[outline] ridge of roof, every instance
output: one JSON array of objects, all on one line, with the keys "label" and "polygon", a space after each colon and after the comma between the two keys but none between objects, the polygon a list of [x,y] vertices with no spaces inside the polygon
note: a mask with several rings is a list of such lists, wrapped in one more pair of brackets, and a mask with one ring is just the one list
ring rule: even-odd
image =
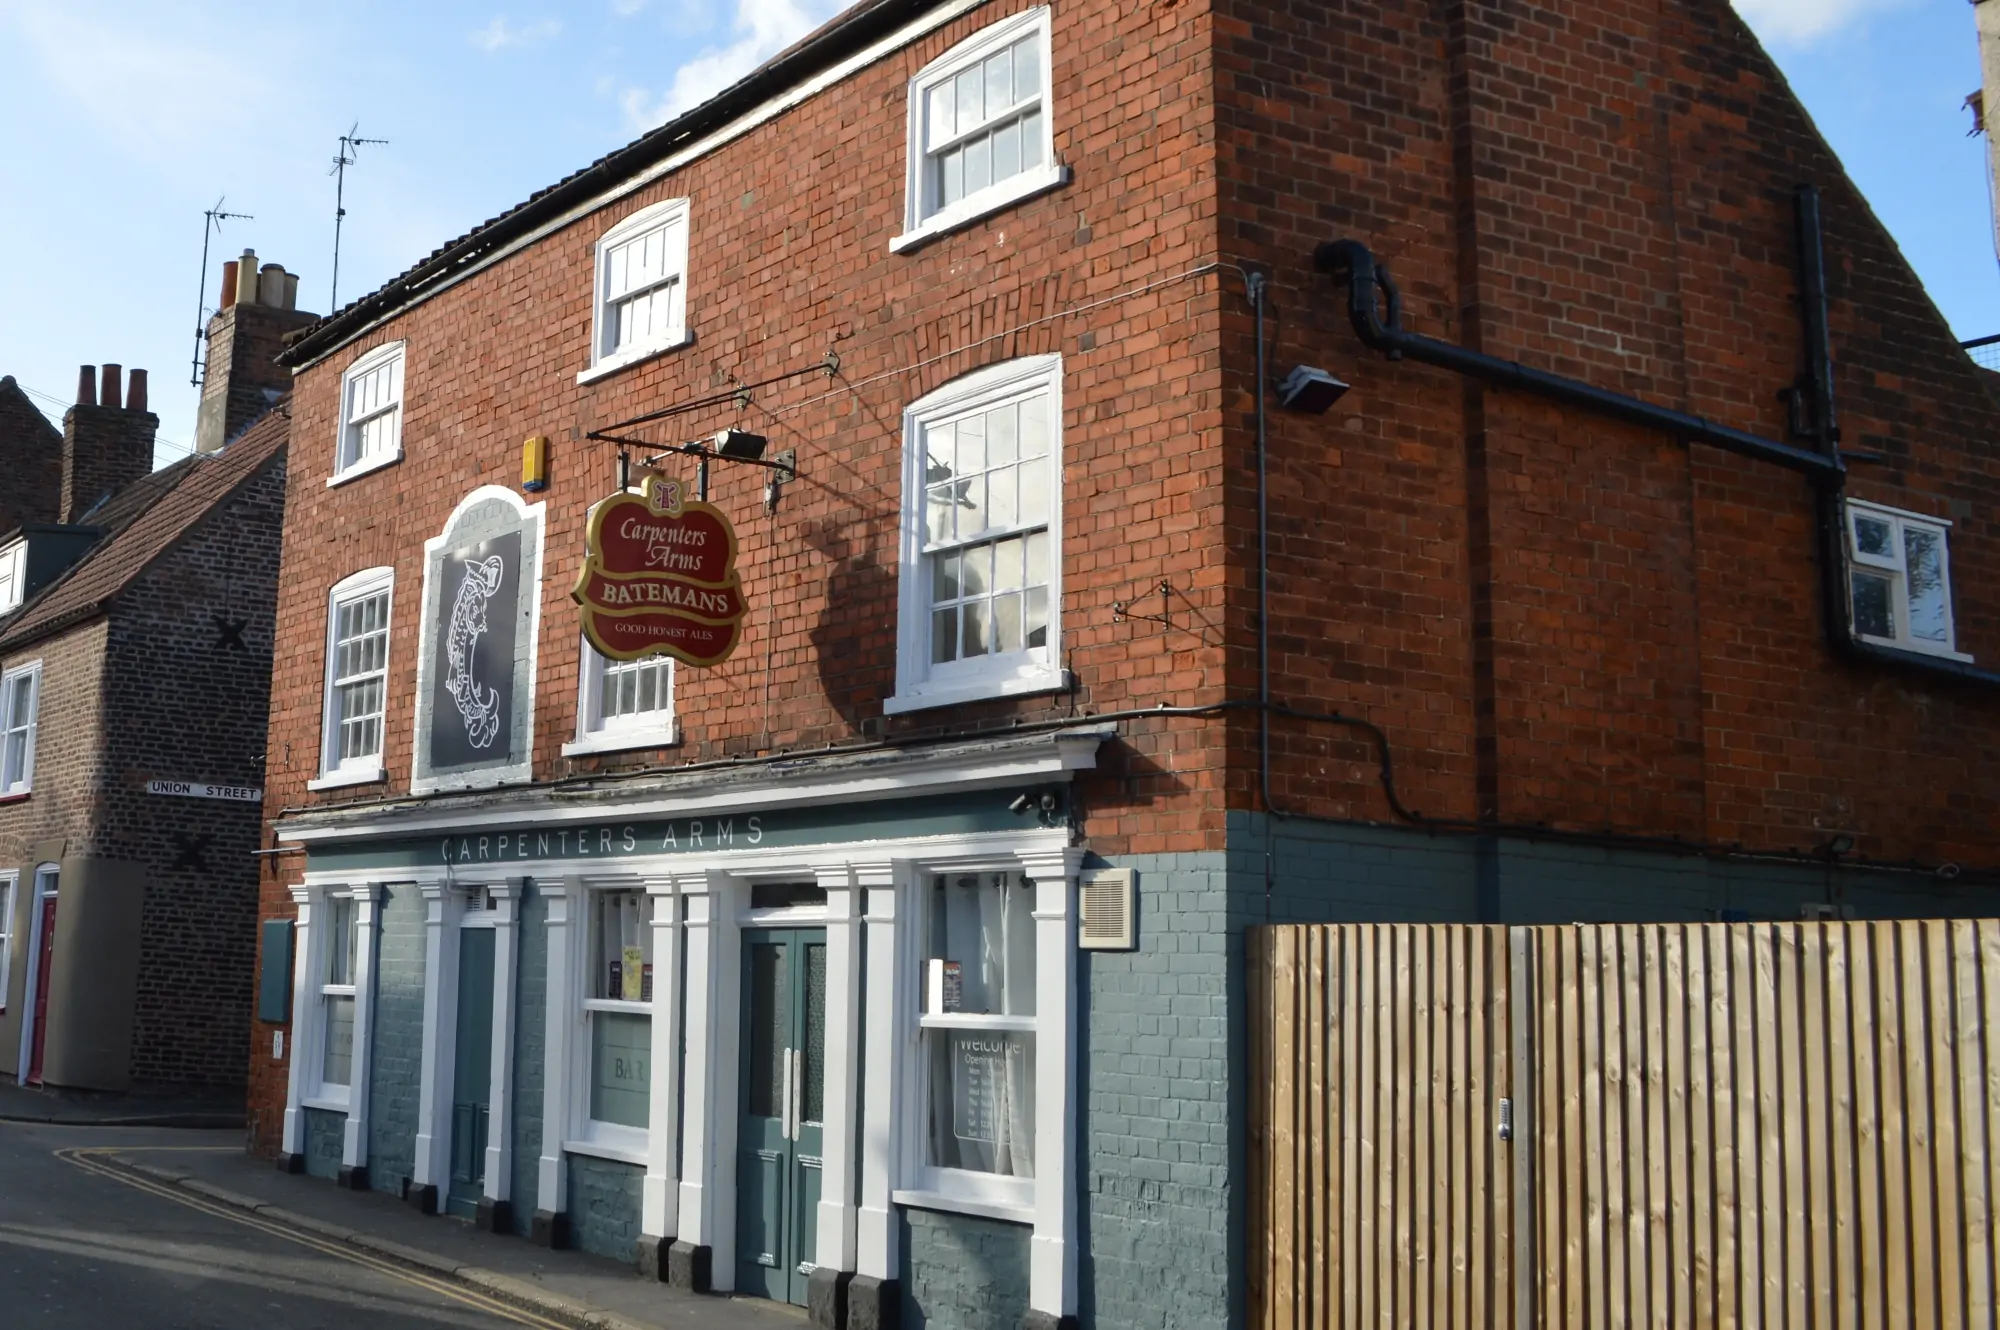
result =
[{"label": "ridge of roof", "polygon": [[185,458],[128,486],[105,505],[124,504],[113,515],[120,524],[85,556],[21,608],[0,630],[1,654],[93,617],[285,446],[289,438],[289,413],[281,408],[269,412],[224,449]]},{"label": "ridge of roof", "polygon": [[489,219],[438,248],[377,289],[288,336],[287,348],[278,356],[279,364],[294,368],[338,347],[378,318],[418,298],[426,286],[448,278],[525,231],[670,156],[675,150],[736,118],[740,114],[831,66],[905,22],[951,0],[862,0],[714,96]]}]

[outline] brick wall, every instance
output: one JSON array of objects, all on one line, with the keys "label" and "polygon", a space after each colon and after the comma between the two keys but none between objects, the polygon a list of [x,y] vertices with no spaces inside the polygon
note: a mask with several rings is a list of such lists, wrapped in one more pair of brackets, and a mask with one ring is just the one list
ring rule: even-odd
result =
[{"label": "brick wall", "polygon": [[276,363],[285,335],[311,324],[316,315],[257,304],[236,304],[217,313],[208,323],[206,368],[197,419],[196,450],[208,453],[222,446],[270,408],[277,397],[290,388],[292,373]]},{"label": "brick wall", "polygon": [[345,1115],[327,1110],[305,1109],[305,1146],[304,1169],[309,1176],[330,1179],[337,1178],[343,1156]]},{"label": "brick wall", "polygon": [[1018,1330],[1027,1311],[1030,1226],[966,1216],[911,1209],[903,1211],[901,1246],[903,1254],[903,1325],[913,1330]]},{"label": "brick wall", "polygon": [[580,1250],[625,1263],[635,1262],[639,1236],[643,1167],[589,1156],[567,1155],[565,1160],[568,1171],[568,1232],[570,1245]]},{"label": "brick wall", "polygon": [[97,502],[151,473],[158,418],[153,413],[120,407],[77,404],[65,412],[59,521],[78,522]]},{"label": "brick wall", "polygon": [[10,482],[0,493],[0,534],[29,522],[54,522],[60,506],[62,466],[60,432],[51,424],[10,374],[0,378],[0,472],[10,476]]}]

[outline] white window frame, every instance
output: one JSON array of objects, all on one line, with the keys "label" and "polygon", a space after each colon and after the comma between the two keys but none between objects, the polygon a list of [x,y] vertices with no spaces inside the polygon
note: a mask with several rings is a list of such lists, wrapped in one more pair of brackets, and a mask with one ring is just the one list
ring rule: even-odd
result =
[{"label": "white window frame", "polygon": [[340,718],[337,713],[336,671],[338,667],[337,640],[339,610],[343,605],[380,594],[385,597],[385,626],[393,646],[394,568],[385,566],[359,571],[337,582],[328,594],[322,691],[322,738],[319,776],[307,782],[308,790],[319,790],[382,780],[387,742],[388,687],[391,671],[387,646],[383,669],[382,746],[372,758],[340,759]]},{"label": "white window frame", "polygon": [[27,543],[26,539],[18,539],[0,548],[0,616],[10,613],[21,605],[25,597],[25,570]]},{"label": "white window frame", "polygon": [[[635,662],[608,661],[585,639],[580,641],[579,682],[575,739],[561,746],[564,757],[672,746],[680,741],[674,703],[677,679],[676,662],[668,656],[647,657]],[[640,665],[659,668],[663,674],[664,704],[651,711],[606,719],[601,715],[606,671]]]},{"label": "white window frame", "polygon": [[0,1016],[7,1012],[11,978],[11,951],[15,935],[14,912],[17,907],[19,876],[17,871],[0,872]]},{"label": "white window frame", "polygon": [[[607,894],[636,893],[640,902],[640,926],[647,946],[651,946],[655,903],[640,880],[588,880],[577,899],[583,909],[575,931],[576,980],[573,988],[579,1019],[573,1055],[572,1094],[569,1115],[570,1131],[564,1150],[646,1165],[651,1129],[597,1120],[591,1116],[593,1021],[596,1013],[629,1014],[659,1020],[656,1003],[592,997],[595,973],[600,960],[594,948],[598,901]],[[657,1092],[657,1076],[649,1069],[649,1094]],[[659,998],[657,967],[654,998]]]},{"label": "white window frame", "polygon": [[[362,1037],[358,997],[359,987],[361,903],[347,890],[329,890],[315,904],[313,927],[319,935],[313,959],[314,1039],[309,1062],[303,1069],[308,1090],[301,1095],[304,1106],[346,1112],[354,1102],[353,1068],[362,1063],[359,1048]],[[325,1080],[325,1059],[331,1031],[331,1017],[335,1000],[347,1000],[356,1050],[350,1057],[350,1082],[344,1086]],[[342,947],[348,951],[347,983],[333,982],[333,961]],[[348,927],[344,936],[336,932],[335,924],[342,906],[347,910]]]},{"label": "white window frame", "polygon": [[[23,798],[32,793],[42,688],[42,661],[38,659],[0,673],[0,800]],[[23,769],[17,773],[8,771],[5,764],[13,735],[25,731]],[[16,681],[27,676],[31,681],[28,694],[26,721],[11,713]]]},{"label": "white window frame", "polygon": [[[978,700],[1053,691],[1068,686],[1061,646],[1063,485],[1062,357],[1054,354],[1013,360],[979,370],[937,390],[907,408],[903,418],[904,460],[896,693],[882,704],[887,715]],[[1046,527],[1049,537],[1049,620],[1045,646],[934,667],[930,662],[931,632],[930,570],[924,553],[926,483],[925,426],[935,421],[1038,393],[1048,394],[1050,433],[1050,504]]]},{"label": "white window frame", "polygon": [[[1950,520],[1855,499],[1846,499],[1843,518],[1850,562],[1854,569],[1889,575],[1893,636],[1883,637],[1854,630],[1857,638],[1871,644],[1969,662],[1973,657],[1957,650],[1949,551]],[[1909,527],[1930,531],[1938,537],[1944,603],[1946,640],[1940,643],[1911,635],[1904,533]],[[1886,557],[1862,553],[1856,520],[1863,517],[1890,523],[1892,555]],[[1850,573],[1848,586],[1849,612],[1852,616],[1853,579]]]},{"label": "white window frame", "polygon": [[[400,461],[403,456],[402,440],[407,388],[406,342],[396,341],[378,346],[356,358],[343,373],[333,473],[326,483],[329,489]],[[363,377],[391,362],[396,364],[396,389],[393,401],[370,413],[369,421],[394,411],[396,418],[390,445],[376,455],[363,459],[356,456],[361,421],[351,420],[351,400],[355,385]]]},{"label": "white window frame", "polygon": [[[907,106],[905,215],[903,232],[890,241],[891,252],[904,252],[1069,181],[1070,169],[1055,159],[1053,128],[1051,10],[1043,5],[989,26],[921,69],[907,87]],[[1038,43],[1041,65],[1039,164],[944,205],[932,206],[929,200],[930,154],[925,133],[929,92],[1030,33]]]},{"label": "white window frame", "polygon": [[[678,198],[651,205],[618,222],[599,237],[594,249],[591,341],[589,366],[577,375],[578,383],[588,383],[630,366],[688,345],[693,339],[688,330],[688,262],[691,209],[689,199]],[[609,348],[616,326],[609,305],[607,285],[611,255],[615,249],[648,232],[657,230],[666,235],[666,262],[658,287],[679,286],[678,299],[673,302],[674,315],[663,332],[644,342],[616,350]]]}]

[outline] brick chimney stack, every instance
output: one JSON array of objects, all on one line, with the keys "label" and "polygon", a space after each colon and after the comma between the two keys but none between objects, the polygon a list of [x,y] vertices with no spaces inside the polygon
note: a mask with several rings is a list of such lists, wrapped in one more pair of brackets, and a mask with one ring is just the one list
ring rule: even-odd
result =
[{"label": "brick chimney stack", "polygon": [[91,365],[80,368],[78,400],[64,416],[60,505],[57,520],[63,523],[76,522],[98,502],[151,472],[158,417],[146,409],[146,371],[132,370],[130,399],[127,403],[121,365],[105,363],[98,374]]},{"label": "brick chimney stack", "polygon": [[255,252],[246,249],[240,259],[224,263],[219,312],[208,322],[206,367],[197,419],[195,445],[197,454],[216,451],[264,413],[291,385],[291,373],[275,363],[285,336],[314,322],[318,316],[296,309],[299,276],[274,263],[260,265]]}]

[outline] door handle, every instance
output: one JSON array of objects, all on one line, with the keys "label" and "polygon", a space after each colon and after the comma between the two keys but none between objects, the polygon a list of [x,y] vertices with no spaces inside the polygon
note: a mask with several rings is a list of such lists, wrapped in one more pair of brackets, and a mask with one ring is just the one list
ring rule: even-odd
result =
[{"label": "door handle", "polygon": [[790,1115],[792,1126],[790,1138],[795,1141],[799,1139],[802,1122],[803,1060],[803,1050],[793,1050],[791,1054],[792,1062]]},{"label": "door handle", "polygon": [[787,1047],[781,1054],[782,1064],[781,1135],[786,1140],[793,1139],[792,1114],[794,1099],[794,1072],[793,1051]]}]

